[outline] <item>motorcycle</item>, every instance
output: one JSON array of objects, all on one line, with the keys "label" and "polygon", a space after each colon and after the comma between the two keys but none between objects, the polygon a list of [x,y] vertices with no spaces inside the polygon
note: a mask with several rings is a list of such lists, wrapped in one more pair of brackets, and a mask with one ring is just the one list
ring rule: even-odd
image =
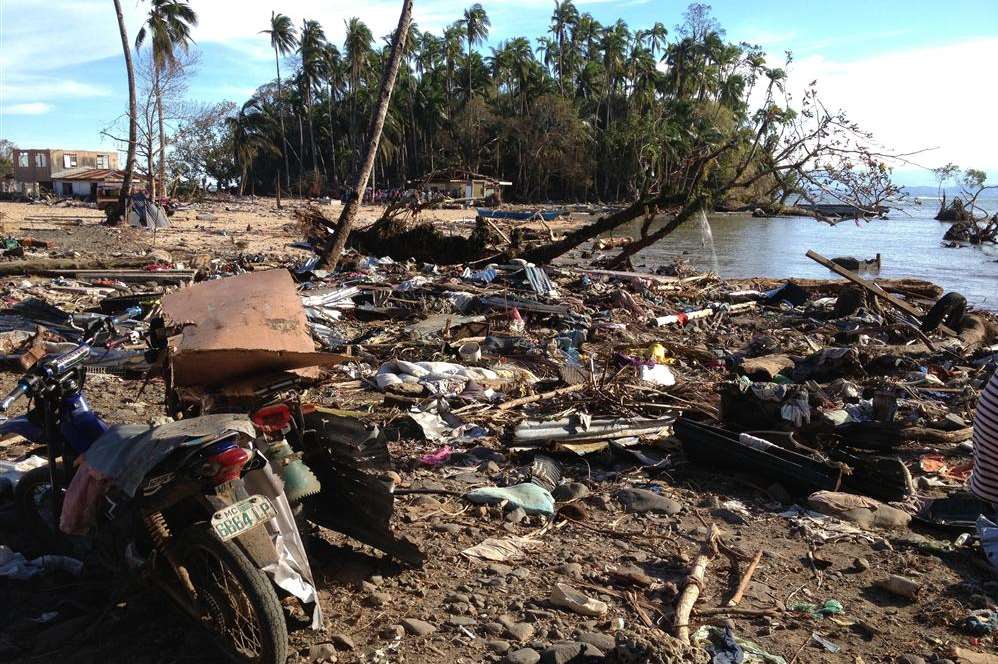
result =
[{"label": "motorcycle", "polygon": [[[283,664],[287,658],[288,636],[284,615],[274,584],[306,600],[314,590],[289,503],[263,450],[274,445],[273,432],[281,430],[281,423],[268,423],[263,433],[244,416],[213,415],[165,424],[154,428],[137,425],[108,426],[90,407],[83,394],[87,359],[98,337],[115,335],[118,326],[142,313],[134,308],[115,318],[98,319],[87,327],[78,346],[68,352],[43,358],[24,374],[15,387],[0,403],[0,417],[21,399],[31,400],[27,414],[0,421],[0,434],[16,433],[45,447],[49,464],[24,474],[15,488],[15,508],[20,522],[53,550],[83,555],[115,573],[129,571],[158,588],[211,637],[211,641],[232,661],[262,664]],[[84,522],[84,535],[67,536],[65,522]],[[315,608],[313,626],[321,618]]]}]

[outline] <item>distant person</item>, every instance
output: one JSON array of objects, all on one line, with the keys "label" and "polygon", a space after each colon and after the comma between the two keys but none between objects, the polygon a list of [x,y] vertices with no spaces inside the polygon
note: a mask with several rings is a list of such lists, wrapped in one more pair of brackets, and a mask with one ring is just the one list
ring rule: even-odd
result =
[{"label": "distant person", "polygon": [[974,420],[973,431],[974,465],[970,483],[971,491],[980,499],[998,508],[998,370],[995,370],[979,400]]}]

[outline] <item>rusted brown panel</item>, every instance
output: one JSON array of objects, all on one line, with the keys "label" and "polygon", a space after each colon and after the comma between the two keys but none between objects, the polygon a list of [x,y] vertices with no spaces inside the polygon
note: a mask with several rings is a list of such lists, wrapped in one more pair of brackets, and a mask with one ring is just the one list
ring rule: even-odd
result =
[{"label": "rusted brown panel", "polygon": [[307,326],[305,314],[289,272],[280,269],[246,274],[196,284],[164,296],[162,306],[166,326],[183,330],[171,354],[175,384],[179,386],[200,385],[218,385],[234,379],[260,373],[310,366],[334,364],[341,360],[339,355],[316,352]]}]

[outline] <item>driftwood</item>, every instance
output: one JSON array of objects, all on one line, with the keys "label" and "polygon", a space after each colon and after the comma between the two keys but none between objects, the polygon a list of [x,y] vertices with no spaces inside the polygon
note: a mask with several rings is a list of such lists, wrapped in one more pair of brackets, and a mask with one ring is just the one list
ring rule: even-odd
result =
[{"label": "driftwood", "polygon": [[[865,289],[875,296],[885,301],[906,313],[920,319],[924,314],[913,306],[888,293],[876,285],[866,281],[851,271],[846,269],[810,249],[806,256]],[[949,336],[956,336],[956,332],[941,324],[938,329]]]},{"label": "driftwood", "polygon": [[690,645],[690,627],[689,623],[692,610],[703,589],[706,572],[710,559],[716,556],[718,552],[717,547],[720,532],[715,524],[711,524],[708,534],[695,561],[687,583],[677,602],[675,616],[675,623],[676,637],[686,645]]},{"label": "driftwood", "polygon": [[735,607],[740,602],[748,588],[754,573],[760,564],[763,554],[763,550],[759,549],[749,564],[741,578],[734,594],[727,603],[727,607]]},{"label": "driftwood", "polygon": [[139,268],[154,262],[154,257],[138,257],[98,258],[46,259],[15,261],[0,264],[0,275],[4,276],[17,275],[39,275],[58,270],[100,270],[126,268]]},{"label": "driftwood", "polygon": [[531,403],[579,391],[588,386],[586,383],[579,383],[547,392],[524,397],[505,402],[498,406],[498,410],[507,410]]},{"label": "driftwood", "polygon": [[962,442],[971,439],[973,431],[972,427],[951,431],[921,427],[907,427],[899,431],[901,440],[925,443],[946,444],[953,444]]}]

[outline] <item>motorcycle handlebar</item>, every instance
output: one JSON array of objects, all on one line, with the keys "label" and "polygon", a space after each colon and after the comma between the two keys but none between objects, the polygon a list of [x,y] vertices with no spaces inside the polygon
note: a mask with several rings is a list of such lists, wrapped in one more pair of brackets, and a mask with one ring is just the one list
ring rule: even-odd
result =
[{"label": "motorcycle handlebar", "polygon": [[92,326],[79,345],[74,349],[48,360],[44,360],[20,379],[18,383],[0,402],[0,413],[4,413],[9,410],[14,403],[32,391],[32,385],[36,383],[38,378],[37,371],[41,370],[45,374],[50,377],[60,376],[85,362],[91,351],[91,344],[102,327],[107,326],[111,329],[116,325],[140,316],[142,312],[140,307],[132,307],[116,317],[102,319]]},{"label": "motorcycle handlebar", "polygon": [[72,350],[62,354],[45,363],[45,369],[51,375],[61,375],[85,362],[90,353],[91,348],[89,344],[85,343]]},{"label": "motorcycle handlebar", "polygon": [[115,326],[128,320],[141,316],[142,312],[141,307],[135,306],[127,309],[121,314],[115,317],[103,318],[95,321],[88,327],[86,332],[81,341],[81,345],[89,345],[94,341],[102,329],[107,329],[113,331]]}]

